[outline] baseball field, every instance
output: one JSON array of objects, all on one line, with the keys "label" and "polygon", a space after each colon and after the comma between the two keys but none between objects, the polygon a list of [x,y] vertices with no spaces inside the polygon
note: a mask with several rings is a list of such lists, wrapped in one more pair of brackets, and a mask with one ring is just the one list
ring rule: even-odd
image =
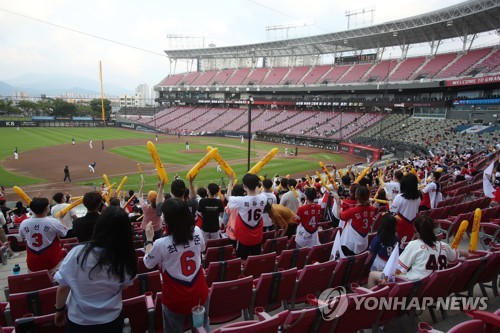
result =
[{"label": "baseball field", "polygon": [[[142,164],[147,190],[155,188],[158,179],[157,174],[146,146],[148,140],[154,142],[171,182],[177,174],[183,180],[192,166],[198,162],[206,153],[207,145],[217,147],[221,156],[230,164],[239,178],[247,171],[247,141],[241,144],[240,139],[217,137],[200,137],[159,135],[156,143],[154,134],[114,128],[19,128],[0,128],[0,184],[6,188],[8,193],[12,193],[11,186],[21,186],[31,197],[46,192],[61,191],[80,194],[95,187],[99,188],[102,181],[102,175],[107,174],[111,183],[119,183],[125,175],[128,179],[124,189],[138,189],[140,181],[137,164]],[[271,177],[276,174],[297,177],[307,174],[313,175],[319,169],[318,162],[322,161],[326,164],[335,163],[339,168],[361,161],[359,157],[312,148],[298,147],[298,156],[285,155],[285,147],[290,152],[295,150],[294,146],[256,141],[252,141],[251,150],[251,166],[258,162],[269,150],[275,147],[279,148],[279,153],[259,173]],[[210,182],[223,183],[227,184],[228,180],[224,172],[217,172],[216,161],[211,161],[196,177],[195,183],[205,185]],[[72,182],[63,182],[65,165],[69,167]],[[95,173],[90,173],[88,165],[96,162]],[[19,159],[14,159],[14,151],[17,147]],[[189,142],[190,150],[186,150],[186,142]],[[88,144],[92,140],[93,149]],[[74,137],[75,145],[71,144]]]}]

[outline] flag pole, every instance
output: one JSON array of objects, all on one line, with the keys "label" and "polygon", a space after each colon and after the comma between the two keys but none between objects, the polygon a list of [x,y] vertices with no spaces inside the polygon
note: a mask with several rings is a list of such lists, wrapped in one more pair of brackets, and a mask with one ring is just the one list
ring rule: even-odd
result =
[{"label": "flag pole", "polygon": [[102,116],[103,125],[106,126],[105,118],[104,99],[103,87],[102,72],[102,64],[100,60],[99,63],[99,74],[101,93],[101,104],[102,112],[101,116]]}]

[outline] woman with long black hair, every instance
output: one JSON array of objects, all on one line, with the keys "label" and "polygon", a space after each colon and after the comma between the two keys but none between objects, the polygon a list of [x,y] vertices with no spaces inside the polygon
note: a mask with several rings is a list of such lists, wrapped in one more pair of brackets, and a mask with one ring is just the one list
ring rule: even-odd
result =
[{"label": "woman with long black hair", "polygon": [[68,253],[54,279],[59,283],[56,299],[55,312],[55,323],[59,326],[67,325],[66,332],[104,332],[102,333],[122,332],[123,321],[120,315],[122,310],[122,288],[131,285],[137,273],[137,260],[132,241],[132,231],[127,214],[122,208],[112,206],[107,208],[97,220],[91,240],[87,243],[75,247]]},{"label": "woman with long black hair", "polygon": [[420,193],[418,189],[418,180],[416,176],[412,174],[408,174],[402,177],[400,185],[400,193],[396,195],[390,207],[390,212],[395,213],[398,220],[396,231],[403,247],[412,240],[415,232],[413,221],[417,215],[419,206],[421,201]]},{"label": "woman with long black hair", "polygon": [[200,228],[195,226],[195,222],[186,202],[176,199],[168,199],[162,205],[163,216],[167,227],[167,235],[153,242],[154,230],[152,223],[148,223],[146,230],[147,241],[145,242],[146,254],[143,260],[146,267],[151,268],[159,264],[162,275],[162,301],[164,332],[184,332],[184,323],[187,317],[192,323],[191,312],[193,307],[202,304],[205,308],[204,326],[207,332],[209,328],[208,315],[208,289],[201,265],[201,254],[205,248],[205,242]]}]

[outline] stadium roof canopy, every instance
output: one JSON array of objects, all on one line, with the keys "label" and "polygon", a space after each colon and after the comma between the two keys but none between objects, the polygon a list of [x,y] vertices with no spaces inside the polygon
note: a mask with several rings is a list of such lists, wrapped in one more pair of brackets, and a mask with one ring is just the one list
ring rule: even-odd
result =
[{"label": "stadium roof canopy", "polygon": [[362,28],[301,38],[291,39],[262,43],[224,47],[176,50],[165,50],[171,60],[181,59],[240,58],[300,56],[324,54],[331,54],[339,52],[399,46],[444,40],[454,38],[462,38],[479,33],[500,29],[500,0],[471,0],[453,6],[416,16]]}]

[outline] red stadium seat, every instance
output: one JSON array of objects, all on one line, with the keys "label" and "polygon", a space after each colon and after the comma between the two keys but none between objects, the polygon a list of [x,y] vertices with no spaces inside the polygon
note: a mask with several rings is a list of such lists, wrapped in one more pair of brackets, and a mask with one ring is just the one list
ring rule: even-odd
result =
[{"label": "red stadium seat", "polygon": [[240,258],[235,258],[227,261],[211,262],[208,267],[206,271],[206,280],[209,287],[215,282],[229,281],[238,279],[241,275],[241,268],[242,262]]},{"label": "red stadium seat", "polygon": [[253,278],[249,276],[237,280],[224,282],[214,282],[210,288],[209,297],[209,316],[211,324],[220,324],[229,322],[238,318],[243,314],[245,319],[249,319],[249,307],[251,303],[252,297]]},{"label": "red stadium seat", "polygon": [[54,285],[51,278],[46,270],[41,271],[23,274],[17,275],[12,275],[8,276],[8,285],[5,290],[7,300],[9,294],[22,293],[53,287]]},{"label": "red stadium seat", "polygon": [[[456,266],[442,270],[437,270],[433,272],[430,276],[429,282],[423,292],[423,297],[431,298],[435,301],[439,297],[447,297],[450,293],[451,288],[457,277],[457,274],[460,274],[462,266],[460,262]],[[437,320],[433,310],[433,305],[428,305],[427,309],[428,308],[433,321],[436,324]],[[446,319],[446,312],[442,311],[443,319]]]},{"label": "red stadium seat", "polygon": [[216,247],[220,247],[230,245],[230,239],[228,238],[221,238],[219,239],[210,239],[206,241],[206,248]]},{"label": "red stadium seat", "polygon": [[292,268],[302,269],[304,267],[307,257],[308,252],[309,254],[309,248],[302,248],[300,249],[294,249],[284,250],[278,258],[278,269],[286,270]]},{"label": "red stadium seat", "polygon": [[268,253],[266,254],[249,256],[243,265],[243,270],[242,274],[245,276],[253,276],[254,279],[258,278],[262,273],[267,273],[274,272],[276,267],[276,253]]},{"label": "red stadium seat", "polygon": [[57,327],[54,322],[55,314],[54,313],[41,316],[27,316],[22,318],[16,319],[15,324],[15,332],[18,333],[34,333],[32,332],[41,333],[65,333],[65,327]]},{"label": "red stadium seat", "polygon": [[307,258],[306,264],[312,264],[317,262],[320,263],[330,260],[331,251],[333,246],[333,241],[331,241],[331,242],[323,244],[313,246],[309,251]]},{"label": "red stadium seat", "polygon": [[457,274],[456,278],[450,289],[450,294],[454,293],[458,294],[462,292],[468,292],[468,296],[471,297],[473,296],[473,288],[476,281],[486,266],[490,253],[484,253],[485,255],[476,256],[472,255],[468,257],[461,260],[460,274]]},{"label": "red stadium seat", "polygon": [[156,295],[156,293],[161,292],[162,288],[161,276],[159,271],[155,271],[151,272],[143,273],[137,275],[132,285],[122,290],[122,298],[125,299],[131,298],[146,294],[147,292],[151,292],[154,298]]},{"label": "red stadium seat", "polygon": [[290,308],[294,310],[295,304],[304,303],[307,299],[307,295],[312,294],[318,295],[326,289],[330,287],[333,272],[337,263],[334,261],[327,261],[327,262],[311,265],[306,265],[302,270],[298,272],[298,277],[295,289],[290,304]]},{"label": "red stadium seat", "polygon": [[56,299],[56,292],[58,287],[54,286],[49,288],[23,293],[10,294],[9,299],[9,304],[5,310],[6,318],[10,318],[13,322],[17,319],[22,317],[27,314],[31,314],[35,316],[40,316],[54,313],[54,306]]},{"label": "red stadium seat", "polygon": [[225,245],[227,246],[215,247],[207,248],[207,250],[204,258],[204,262],[203,268],[207,268],[210,263],[210,262],[223,261],[232,259],[233,255],[233,249],[234,249],[232,245]]},{"label": "red stadium seat", "polygon": [[342,315],[332,320],[335,328],[333,332],[336,333],[354,333],[363,329],[371,329],[373,325],[376,321],[380,314],[381,313],[377,309],[373,310],[372,309],[368,310],[364,307],[357,309],[355,299],[372,298],[378,299],[380,300],[388,297],[390,289],[387,285],[376,290],[372,290],[361,288],[355,288],[355,293],[344,295],[347,300],[347,308]]},{"label": "red stadium seat", "polygon": [[331,228],[327,229],[326,229],[319,231],[318,232],[318,237],[321,244],[323,244],[328,243],[333,241],[333,237],[335,229]]},{"label": "red stadium seat", "polygon": [[297,275],[297,269],[295,268],[283,271],[263,274],[256,280],[254,280],[255,292],[253,303],[251,308],[262,307],[267,311],[271,311],[281,306],[283,301],[290,301],[290,291],[294,289]]},{"label": "red stadium seat", "polygon": [[282,251],[286,249],[288,244],[288,238],[286,237],[283,237],[279,238],[269,239],[265,240],[263,247],[263,254],[275,252],[277,254],[275,255],[280,255]]},{"label": "red stadium seat", "polygon": [[[491,288],[495,297],[498,297],[498,275],[500,271],[500,251],[492,252],[490,256],[488,256],[488,260],[483,270],[475,282],[479,284],[481,290],[484,297],[488,297],[486,290],[486,288]],[[491,287],[485,284],[491,282]]]},{"label": "red stadium seat", "polygon": [[145,266],[144,261],[142,256],[137,258],[138,274],[140,274],[155,271],[159,269],[158,266],[159,265],[155,265],[152,269],[149,269]]},{"label": "red stadium seat", "polygon": [[122,303],[122,316],[125,318],[129,318],[132,332],[151,332],[153,328],[154,314],[154,310],[155,306],[152,297],[150,293],[147,294],[123,300]]}]

